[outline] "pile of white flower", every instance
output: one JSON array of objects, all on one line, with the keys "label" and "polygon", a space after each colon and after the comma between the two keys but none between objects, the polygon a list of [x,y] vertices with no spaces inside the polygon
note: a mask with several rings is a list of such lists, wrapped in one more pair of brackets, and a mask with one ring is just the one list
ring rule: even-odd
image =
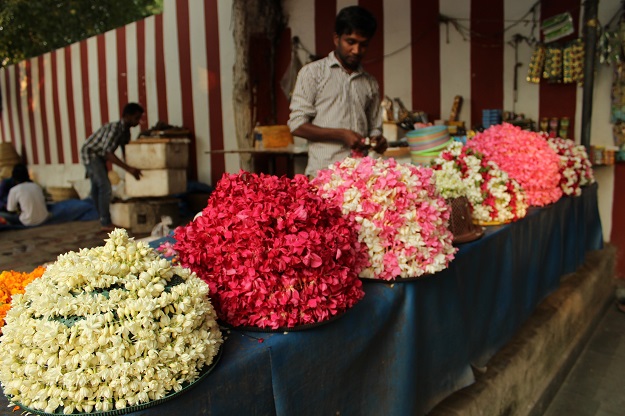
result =
[{"label": "pile of white flower", "polygon": [[208,297],[208,285],[187,269],[172,265],[143,242],[135,242],[123,229],[117,229],[108,236],[105,246],[60,255],[54,264],[48,266],[43,276],[28,285],[23,295],[14,295],[11,308],[7,315],[0,344],[0,383],[12,402],[47,413],[62,412],[66,414],[120,409],[157,400],[197,379],[203,367],[211,364],[222,342],[222,336],[216,321],[216,315]]},{"label": "pile of white flower", "polygon": [[470,202],[473,220],[479,224],[504,223],[516,220],[526,215],[528,206],[525,195],[519,183],[512,178],[494,162],[481,153],[462,145],[460,142],[455,142],[449,146],[436,158],[432,162],[431,166],[434,171],[434,176],[437,190],[445,198],[456,198],[462,196],[466,196]]}]

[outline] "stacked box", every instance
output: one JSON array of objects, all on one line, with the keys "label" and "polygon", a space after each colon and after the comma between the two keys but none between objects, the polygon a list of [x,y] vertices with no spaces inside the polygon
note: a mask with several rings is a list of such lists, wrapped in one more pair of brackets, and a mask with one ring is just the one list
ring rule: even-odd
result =
[{"label": "stacked box", "polygon": [[142,170],[142,178],[137,181],[132,175],[126,174],[125,194],[130,197],[161,197],[185,192],[187,183],[187,170],[189,155],[189,139],[183,138],[141,138],[126,145],[126,161],[128,165]]},{"label": "stacked box", "polygon": [[170,216],[175,224],[179,221],[179,200],[174,198],[158,198],[157,199],[131,200],[112,203],[110,210],[112,222],[116,225],[127,229],[135,233],[150,233],[155,226],[160,222],[162,216]]},{"label": "stacked box", "polygon": [[132,175],[126,174],[125,190],[125,194],[130,197],[156,197],[165,196],[182,193],[186,191],[187,180],[186,173],[186,169],[157,169],[151,170],[143,169],[141,180],[136,180]]},{"label": "stacked box", "polygon": [[128,165],[141,169],[186,169],[188,165],[189,155],[189,139],[183,138],[141,138],[126,145],[126,161]]}]

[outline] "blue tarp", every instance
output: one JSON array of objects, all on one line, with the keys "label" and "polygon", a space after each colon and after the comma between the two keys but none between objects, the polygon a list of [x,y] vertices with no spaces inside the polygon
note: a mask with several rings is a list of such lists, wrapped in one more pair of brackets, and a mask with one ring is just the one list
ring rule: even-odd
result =
[{"label": "blue tarp", "polygon": [[[73,221],[88,221],[97,220],[99,217],[96,208],[91,199],[80,200],[76,199],[67,199],[69,200],[60,201],[52,204],[48,204],[47,208],[51,215],[42,225],[55,224]],[[24,225],[0,225],[0,231],[4,230],[26,228]]]},{"label": "blue tarp", "polygon": [[[317,328],[285,334],[229,331],[223,347],[223,355],[213,372],[185,394],[155,407],[136,412],[132,415],[314,415],[417,415],[426,413],[445,397],[474,382],[471,364],[482,365],[507,342],[532,312],[538,303],[558,286],[561,276],[574,271],[583,263],[586,252],[603,248],[603,239],[597,203],[597,185],[585,189],[581,197],[565,197],[550,206],[532,210],[524,220],[503,226],[489,227],[480,240],[462,245],[450,267],[442,272],[416,281],[391,284],[365,281],[365,298],[340,318]],[[162,240],[151,243],[157,247]]]}]

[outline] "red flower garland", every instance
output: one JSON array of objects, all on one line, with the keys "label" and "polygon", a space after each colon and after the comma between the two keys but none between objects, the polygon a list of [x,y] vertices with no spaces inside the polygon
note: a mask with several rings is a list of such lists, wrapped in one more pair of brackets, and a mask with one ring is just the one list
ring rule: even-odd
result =
[{"label": "red flower garland", "polygon": [[242,172],[238,174],[225,174],[217,185],[201,215],[186,226],[176,229],[175,236],[177,241],[174,247],[179,253],[181,265],[190,268],[209,284],[215,307],[220,318],[233,326],[254,326],[265,328],[291,327],[324,321],[348,309],[364,296],[358,274],[367,263],[365,249],[357,240],[357,233],[337,208],[332,207],[316,193],[305,176],[298,175],[293,179]]}]

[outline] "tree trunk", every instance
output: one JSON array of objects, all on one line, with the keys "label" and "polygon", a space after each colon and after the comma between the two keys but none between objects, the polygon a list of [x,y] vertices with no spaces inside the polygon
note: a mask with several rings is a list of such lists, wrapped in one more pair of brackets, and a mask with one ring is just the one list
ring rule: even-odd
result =
[{"label": "tree trunk", "polygon": [[[255,69],[250,67],[250,39],[251,35],[260,33],[265,35],[272,43],[269,51],[271,66],[271,78],[265,81],[270,83],[271,102],[275,104],[275,90],[274,86],[275,70],[273,64],[276,46],[281,31],[284,26],[284,19],[280,0],[264,0],[258,1],[234,0],[232,8],[233,33],[235,48],[235,61],[233,71],[233,97],[234,115],[237,144],[239,148],[253,147],[253,129],[256,119],[253,103],[253,92],[251,88],[250,73]],[[250,154],[240,154],[241,168],[247,171],[252,171],[252,160]],[[275,105],[273,105],[272,111],[275,120]]]}]

